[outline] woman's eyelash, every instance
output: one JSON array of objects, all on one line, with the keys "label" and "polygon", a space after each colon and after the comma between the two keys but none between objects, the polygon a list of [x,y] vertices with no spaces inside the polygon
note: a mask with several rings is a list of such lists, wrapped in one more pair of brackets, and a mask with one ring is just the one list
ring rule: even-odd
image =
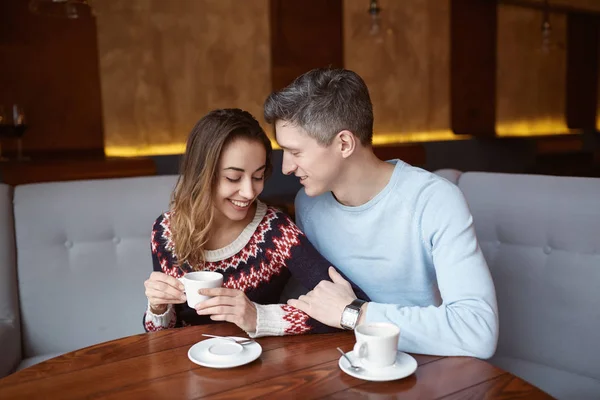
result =
[{"label": "woman's eyelash", "polygon": [[[237,182],[239,182],[241,178],[237,178],[235,179],[227,177],[226,178],[227,180],[234,183]],[[260,181],[264,180],[264,176],[260,176],[262,177],[253,177],[252,179],[255,181]]]}]

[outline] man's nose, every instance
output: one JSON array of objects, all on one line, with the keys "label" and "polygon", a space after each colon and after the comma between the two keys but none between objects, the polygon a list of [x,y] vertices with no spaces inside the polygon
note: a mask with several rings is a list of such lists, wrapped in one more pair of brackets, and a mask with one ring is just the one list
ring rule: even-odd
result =
[{"label": "man's nose", "polygon": [[285,152],[283,153],[282,168],[282,173],[285,175],[289,175],[293,173],[294,173],[297,168],[297,167],[293,161],[291,160],[291,156]]}]

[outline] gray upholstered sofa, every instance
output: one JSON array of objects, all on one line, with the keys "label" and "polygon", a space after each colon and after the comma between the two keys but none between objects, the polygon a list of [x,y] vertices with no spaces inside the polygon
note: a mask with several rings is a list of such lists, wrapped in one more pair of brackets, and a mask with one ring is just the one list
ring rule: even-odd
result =
[{"label": "gray upholstered sofa", "polygon": [[143,332],[142,314],[146,306],[143,283],[152,270],[150,247],[150,237],[153,221],[168,208],[169,198],[176,181],[176,176],[150,177],[64,182],[23,185],[13,188],[0,184],[0,290],[0,377],[5,375],[16,368],[20,369],[68,351],[120,337]]},{"label": "gray upholstered sofa", "polygon": [[[153,220],[167,208],[170,193],[177,179],[173,176],[151,177],[25,185],[12,188],[0,184],[0,346],[0,376],[61,353],[115,338],[142,332],[141,317],[146,305],[143,284],[151,269],[149,238]],[[560,399],[600,399],[600,294],[597,287],[600,283],[600,179],[494,174],[442,170],[437,173],[457,184],[463,191],[472,211],[479,240],[495,280],[500,310],[500,342],[493,363],[522,377]]]},{"label": "gray upholstered sofa", "polygon": [[560,399],[600,399],[600,249],[600,179],[468,172],[464,173],[454,170],[442,170],[437,172],[460,187],[468,202],[473,216],[479,242],[494,278],[499,306],[500,332],[498,347],[492,363],[521,377]]}]

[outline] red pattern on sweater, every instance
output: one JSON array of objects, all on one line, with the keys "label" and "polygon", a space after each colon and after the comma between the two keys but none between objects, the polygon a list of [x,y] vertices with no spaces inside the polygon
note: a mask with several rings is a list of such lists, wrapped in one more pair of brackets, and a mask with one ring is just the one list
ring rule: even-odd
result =
[{"label": "red pattern on sweater", "polygon": [[[196,270],[218,271],[224,275],[224,287],[240,290],[246,292],[254,290],[272,290],[267,288],[272,279],[286,269],[286,264],[292,257],[292,248],[301,245],[299,238],[304,235],[288,218],[278,210],[268,207],[266,213],[248,242],[241,251],[223,260],[212,262],[206,262],[202,267],[196,266],[192,267],[185,262],[180,268],[176,259],[171,227],[171,211],[163,214],[158,225],[160,232],[154,231],[151,240],[151,248],[159,263],[161,271],[176,278],[183,276],[185,272]],[[287,305],[281,304],[281,308],[284,312],[283,320],[287,322],[284,334],[297,334],[309,332],[312,328],[308,323],[309,316],[303,312]],[[145,321],[145,327],[147,331],[154,331],[166,328],[157,326],[151,321]],[[176,325],[176,318],[169,322],[169,328]],[[181,320],[180,325],[188,325],[189,321]],[[268,239],[271,244],[265,243]]]},{"label": "red pattern on sweater", "polygon": [[301,311],[293,307],[286,305],[282,305],[282,309],[285,311],[284,319],[290,323],[290,327],[287,329],[287,333],[292,334],[302,334],[308,332],[309,330],[306,323],[308,318],[308,315]]},{"label": "red pattern on sweater", "polygon": [[[150,320],[145,320],[145,330],[149,332],[153,332],[165,329],[165,327],[156,325]],[[176,319],[172,319],[169,323],[168,327],[166,328],[174,328],[176,323]]]}]

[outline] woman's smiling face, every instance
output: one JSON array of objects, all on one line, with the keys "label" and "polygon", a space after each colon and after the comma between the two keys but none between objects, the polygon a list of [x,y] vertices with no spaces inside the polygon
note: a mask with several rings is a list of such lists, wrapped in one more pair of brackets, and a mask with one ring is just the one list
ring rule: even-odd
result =
[{"label": "woman's smiling face", "polygon": [[266,151],[263,144],[258,141],[240,138],[228,144],[222,151],[219,162],[217,176],[217,182],[214,194],[214,206],[220,214],[231,221],[240,221],[245,219],[252,205],[264,188],[266,161]]}]

